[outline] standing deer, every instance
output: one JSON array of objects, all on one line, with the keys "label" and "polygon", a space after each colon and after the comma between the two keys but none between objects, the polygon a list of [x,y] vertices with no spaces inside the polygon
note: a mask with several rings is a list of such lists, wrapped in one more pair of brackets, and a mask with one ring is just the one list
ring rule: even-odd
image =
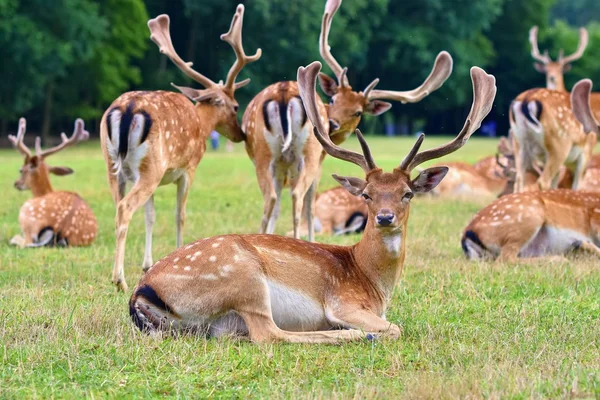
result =
[{"label": "standing deer", "polygon": [[26,118],[20,118],[17,137],[10,135],[9,139],[13,145],[24,157],[24,164],[20,171],[22,177],[13,184],[17,190],[32,190],[33,198],[25,202],[21,208],[19,215],[19,220],[23,236],[17,235],[11,239],[11,244],[17,245],[21,247],[64,246],[89,246],[97,236],[97,224],[95,216],[85,201],[77,193],[61,191],[54,191],[50,182],[49,173],[61,176],[72,174],[73,170],[67,167],[54,167],[46,164],[45,159],[49,156],[77,143],[88,139],[89,133],[84,130],[84,122],[80,119],[75,120],[75,129],[70,139],[62,132],[62,143],[50,149],[42,151],[40,137],[36,137],[34,155],[23,141],[26,129]]},{"label": "standing deer", "polygon": [[[535,171],[534,164],[539,163],[544,166],[543,171],[538,180],[539,189],[557,188],[560,168],[564,164],[574,172],[572,188],[577,189],[583,175],[591,159],[593,150],[597,142],[597,134],[585,132],[571,110],[571,101],[568,92],[564,92],[545,89],[531,89],[519,95],[511,105],[510,122],[512,131],[514,135],[513,145],[516,157],[516,180],[515,191],[520,192],[526,190],[525,175],[528,171]],[[573,89],[573,96],[577,96],[577,86]]]},{"label": "standing deer", "polygon": [[204,333],[214,336],[226,334],[247,334],[254,342],[275,342],[333,343],[363,338],[365,332],[386,334],[396,339],[401,333],[401,328],[385,320],[385,312],[403,268],[410,201],[414,194],[431,190],[442,180],[447,171],[446,167],[435,167],[424,170],[411,181],[410,172],[423,162],[444,156],[461,148],[491,109],[496,90],[494,77],[475,67],[471,71],[474,93],[473,105],[463,129],[453,141],[434,149],[418,152],[425,135],[420,136],[413,148],[394,171],[388,174],[378,168],[360,131],[355,131],[364,153],[360,154],[339,147],[332,142],[321,118],[314,88],[321,63],[315,62],[306,68],[298,68],[298,79],[301,97],[317,138],[327,153],[333,157],[353,163],[361,167],[366,174],[365,179],[333,175],[335,179],[352,194],[363,196],[368,208],[368,222],[361,240],[355,246],[338,246],[314,243],[273,235],[224,235],[197,241],[177,250],[154,265],[140,280],[130,300],[130,314],[135,324],[144,332],[180,330]]},{"label": "standing deer", "polygon": [[[242,44],[243,5],[238,5],[229,30],[220,38],[230,44],[236,55],[236,60],[228,72],[225,84],[214,82],[192,68],[192,63],[183,61],[174,50],[169,31],[169,17],[163,14],[148,22],[152,40],[158,45],[160,52],[164,54],[187,76],[206,88],[202,90],[176,86],[184,95],[163,91],[137,91],[125,93],[115,100],[103,116],[101,124],[101,143],[108,171],[108,179],[114,200],[117,205],[116,224],[117,243],[112,281],[120,290],[127,290],[123,269],[126,235],[133,213],[145,203],[146,241],[143,269],[147,270],[152,264],[152,231],[155,218],[153,195],[158,186],[173,183],[177,184],[177,206],[176,211],[177,247],[182,246],[186,201],[195,171],[205,151],[205,142],[211,131],[215,130],[234,142],[239,142],[245,139],[237,120],[238,104],[234,97],[235,91],[249,83],[249,79],[235,83],[236,78],[244,66],[259,59],[262,53],[259,48],[254,56],[246,56]],[[125,195],[126,181],[134,182],[132,189]],[[187,99],[194,100],[195,106]]]},{"label": "standing deer", "polygon": [[[288,81],[273,84],[263,90],[250,102],[243,116],[242,129],[247,134],[246,145],[247,153],[255,165],[257,177],[264,201],[260,233],[273,233],[279,213],[279,204],[283,187],[287,185],[291,186],[294,232],[294,238],[300,238],[300,223],[302,211],[304,209],[309,242],[314,239],[314,227],[313,223],[314,203],[323,160],[325,155],[319,143],[311,133],[312,127],[305,114],[296,82]],[[328,0],[323,14],[319,46],[321,55],[335,73],[339,84],[323,73],[319,76],[322,89],[332,100],[328,106],[323,104],[320,98],[316,98],[320,120],[329,122],[329,134],[336,145],[342,143],[357,127],[363,114],[379,115],[388,110],[392,105],[377,99],[391,99],[403,102],[418,102],[443,84],[452,71],[452,59],[446,51],[438,55],[430,75],[419,88],[407,92],[374,90],[380,80],[376,79],[361,92],[353,91],[349,85],[346,73],[331,54],[328,39],[332,19],[341,4],[341,0]]]}]

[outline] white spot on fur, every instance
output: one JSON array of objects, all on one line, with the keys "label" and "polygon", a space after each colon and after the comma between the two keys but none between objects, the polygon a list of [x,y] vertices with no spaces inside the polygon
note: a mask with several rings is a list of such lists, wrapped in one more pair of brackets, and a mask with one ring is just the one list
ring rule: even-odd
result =
[{"label": "white spot on fur", "polygon": [[213,243],[212,246],[214,248],[216,248],[220,246],[220,243]]},{"label": "white spot on fur", "polygon": [[216,260],[216,256],[212,255],[214,256],[210,256],[209,259],[210,262],[215,262]]},{"label": "white spot on fur", "polygon": [[190,271],[191,269],[191,267],[189,266],[185,266],[184,269],[186,271]]},{"label": "white spot on fur", "polygon": [[209,280],[216,280],[219,278],[214,274],[210,273],[208,274],[204,274],[200,275],[201,280],[202,279]]}]

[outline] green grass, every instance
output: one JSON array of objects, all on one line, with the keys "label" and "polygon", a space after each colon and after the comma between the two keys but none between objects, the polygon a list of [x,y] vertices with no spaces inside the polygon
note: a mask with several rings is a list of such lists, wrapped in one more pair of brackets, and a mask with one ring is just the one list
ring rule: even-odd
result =
[{"label": "green grass", "polygon": [[[400,341],[383,340],[332,346],[310,345],[256,345],[236,339],[209,340],[193,337],[160,340],[142,335],[131,323],[127,307],[129,294],[118,294],[110,282],[114,248],[114,208],[105,178],[105,169],[98,143],[92,142],[50,158],[52,165],[68,165],[76,170],[75,176],[52,178],[56,189],[77,190],[87,200],[99,219],[99,239],[89,248],[19,250],[8,246],[9,238],[19,233],[18,210],[30,194],[12,189],[21,161],[15,150],[1,150],[0,182],[6,193],[0,197],[0,398],[147,397],[167,395],[172,397],[379,398],[427,398],[504,397],[519,398],[600,397],[600,270],[598,260],[586,257],[527,265],[469,262],[464,259],[459,244],[462,228],[489,199],[453,200],[414,199],[410,220],[405,271],[386,316],[405,328]],[[208,152],[200,165],[190,194],[185,241],[223,233],[256,233],[261,218],[262,202],[253,167],[240,144],[233,154]],[[174,205],[175,185],[156,192],[157,221],[154,234],[154,256],[156,260],[175,249]],[[140,274],[144,243],[143,210],[138,211],[130,227],[126,255],[126,276],[132,288]],[[386,171],[399,164],[413,139],[368,138],[378,162]],[[472,138],[465,148],[445,159],[473,161],[494,151],[495,142]],[[361,175],[355,166],[327,157],[320,189],[334,186],[330,173]],[[277,231],[283,233],[291,229],[290,199],[286,192]],[[318,237],[323,242],[351,244],[358,240],[358,235],[338,238]],[[442,140],[429,138],[424,146],[439,144]],[[357,148],[354,138],[347,146]]]}]

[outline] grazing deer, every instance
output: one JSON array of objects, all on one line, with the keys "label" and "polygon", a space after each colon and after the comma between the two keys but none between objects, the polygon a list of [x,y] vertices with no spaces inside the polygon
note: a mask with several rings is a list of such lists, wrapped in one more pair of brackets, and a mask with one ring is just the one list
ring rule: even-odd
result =
[{"label": "grazing deer", "polygon": [[[236,143],[245,139],[237,120],[238,104],[234,97],[235,91],[249,83],[249,79],[235,83],[236,78],[244,66],[259,59],[262,53],[259,48],[254,56],[246,56],[242,44],[243,5],[238,5],[229,31],[220,38],[230,44],[236,55],[236,60],[228,72],[225,84],[214,82],[192,68],[192,63],[183,61],[174,50],[169,31],[169,16],[162,15],[148,21],[151,37],[162,52],[187,76],[206,88],[202,90],[176,86],[184,95],[165,91],[138,91],[125,93],[115,100],[103,116],[101,124],[101,143],[108,170],[108,179],[114,200],[117,205],[116,224],[117,243],[112,281],[120,290],[127,290],[123,269],[126,235],[133,213],[145,203],[146,241],[143,269],[147,270],[152,264],[152,231],[155,218],[153,195],[158,186],[173,183],[177,184],[176,233],[178,248],[183,244],[183,230],[187,197],[197,166],[205,151],[205,142],[211,131],[215,130]],[[126,181],[134,182],[132,189],[125,195]],[[194,100],[195,106],[187,99]]]},{"label": "grazing deer", "polygon": [[89,133],[84,130],[84,122],[80,119],[76,119],[73,135],[69,138],[62,132],[62,143],[50,149],[42,151],[40,137],[36,137],[34,155],[23,141],[26,129],[26,118],[20,118],[17,137],[10,135],[9,139],[13,145],[24,157],[24,163],[20,171],[21,177],[13,184],[17,190],[32,190],[33,198],[25,202],[21,208],[19,215],[19,220],[23,236],[17,235],[11,239],[11,243],[22,247],[63,246],[88,246],[95,240],[97,232],[97,224],[95,216],[85,201],[77,193],[61,191],[54,191],[50,182],[49,173],[60,176],[72,174],[73,170],[67,167],[54,167],[46,164],[45,159],[49,156],[77,143],[88,139]]},{"label": "grazing deer", "polygon": [[462,237],[462,247],[466,256],[471,259],[499,259],[507,261],[515,261],[518,257],[529,258],[551,255],[562,255],[576,249],[586,250],[600,256],[600,194],[559,189],[549,191],[516,193],[502,197],[478,212],[466,228]]},{"label": "grazing deer", "polygon": [[[282,190],[287,185],[291,186],[294,232],[294,238],[300,238],[300,222],[303,208],[307,224],[308,240],[312,241],[314,237],[313,217],[316,192],[321,172],[321,165],[325,155],[319,143],[311,133],[312,127],[305,115],[296,82],[288,81],[273,84],[261,91],[249,104],[243,116],[242,129],[247,134],[246,145],[247,153],[255,165],[257,177],[264,201],[260,233],[274,233]],[[379,115],[388,110],[392,105],[377,99],[389,99],[415,103],[440,87],[452,72],[452,57],[446,52],[441,52],[437,57],[431,74],[419,88],[407,92],[374,90],[380,80],[376,79],[361,92],[353,91],[348,82],[345,71],[331,54],[328,40],[332,19],[341,4],[341,0],[328,0],[323,14],[319,46],[321,55],[335,73],[339,83],[322,73],[319,77],[322,89],[332,99],[328,106],[324,105],[319,97],[317,101],[321,121],[329,121],[329,133],[334,143],[340,144],[356,129],[364,113]]]},{"label": "grazing deer", "polygon": [[[515,191],[520,192],[526,190],[525,175],[528,171],[535,171],[534,164],[539,163],[544,166],[543,171],[538,180],[539,189],[557,188],[560,168],[564,163],[574,174],[572,188],[577,189],[579,184],[591,158],[593,150],[597,142],[597,134],[585,132],[571,110],[571,101],[569,93],[544,89],[530,89],[517,97],[511,104],[510,121],[512,131],[514,135],[513,144],[516,157],[516,178]],[[581,96],[578,92],[577,84],[573,91],[572,96]]]},{"label": "grazing deer", "polygon": [[[315,232],[325,235],[341,235],[351,233],[359,233],[363,231],[366,225],[368,214],[368,209],[363,198],[352,194],[342,187],[334,187],[317,194],[315,204],[314,226]],[[308,228],[304,223],[301,228],[301,235],[307,234]],[[292,236],[294,232],[288,232],[287,236]]]},{"label": "grazing deer", "polygon": [[353,246],[338,246],[314,243],[273,235],[224,235],[197,241],[177,250],[154,265],[140,280],[130,300],[130,313],[134,322],[141,330],[150,332],[180,330],[204,333],[215,336],[226,334],[247,334],[255,342],[285,342],[330,343],[360,339],[365,332],[386,334],[397,338],[402,332],[397,325],[386,321],[385,312],[401,273],[405,256],[407,225],[411,199],[414,194],[431,190],[442,180],[447,171],[446,167],[435,167],[424,170],[411,181],[410,172],[423,162],[444,156],[461,148],[491,109],[496,90],[494,77],[475,67],[471,70],[474,92],[473,105],[463,129],[453,141],[434,149],[418,152],[425,135],[420,136],[411,151],[393,172],[385,173],[377,167],[361,131],[355,131],[364,153],[360,154],[339,147],[332,142],[320,117],[315,88],[320,62],[315,62],[306,68],[299,68],[298,79],[301,97],[317,138],[327,153],[333,157],[361,166],[366,175],[365,179],[333,175],[335,179],[353,194],[362,196],[368,207],[368,222],[360,242]]}]

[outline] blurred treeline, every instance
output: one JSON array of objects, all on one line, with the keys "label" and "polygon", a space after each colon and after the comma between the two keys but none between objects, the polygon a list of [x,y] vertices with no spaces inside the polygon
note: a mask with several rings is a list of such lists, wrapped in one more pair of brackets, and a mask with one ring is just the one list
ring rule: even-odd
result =
[{"label": "blurred treeline", "polygon": [[[382,117],[365,119],[366,130],[383,133],[383,123],[401,125],[411,132],[420,129],[430,132],[454,132],[461,127],[470,106],[472,94],[468,69],[473,65],[481,66],[496,76],[499,88],[495,108],[490,117],[498,123],[499,133],[507,131],[507,106],[520,91],[545,84],[544,77],[533,69],[527,30],[533,25],[540,25],[540,50],[549,49],[553,58],[562,47],[567,55],[576,50],[579,26],[586,26],[590,33],[590,44],[583,57],[566,76],[567,88],[583,77],[600,80],[600,0],[345,0],[334,20],[330,40],[333,53],[342,65],[349,67],[348,76],[354,88],[363,89],[374,77],[380,77],[380,89],[407,90],[418,86],[429,72],[436,54],[443,49],[449,51],[455,60],[454,72],[440,91],[415,106],[396,104]],[[219,35],[227,31],[238,0],[0,0],[0,52],[2,73],[0,83],[0,133],[15,131],[19,116],[27,116],[29,131],[53,136],[70,127],[75,117],[85,118],[89,131],[97,133],[100,118],[109,104],[123,92],[134,89],[169,89],[169,82],[192,85],[158,50],[150,40],[146,23],[148,19],[162,13],[170,14],[174,46],[185,61],[193,61],[195,68],[215,81],[224,78],[234,58],[231,48],[219,39]],[[265,86],[276,81],[294,79],[298,67],[319,59],[318,38],[325,0],[245,0],[244,47],[249,54],[262,47],[263,57],[243,71],[239,78],[252,77],[252,83],[235,95],[242,107]]]}]

